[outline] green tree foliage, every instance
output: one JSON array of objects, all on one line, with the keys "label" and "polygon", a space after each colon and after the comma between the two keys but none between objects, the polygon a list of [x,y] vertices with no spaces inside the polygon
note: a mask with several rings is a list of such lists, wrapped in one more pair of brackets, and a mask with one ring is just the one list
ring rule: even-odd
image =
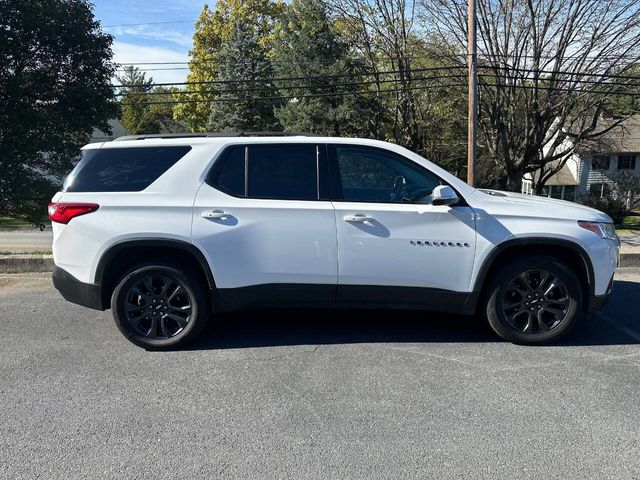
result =
[{"label": "green tree foliage", "polygon": [[333,26],[322,0],[293,0],[290,4],[274,43],[274,56],[276,77],[308,77],[300,80],[280,82],[283,96],[292,96],[296,97],[285,102],[277,111],[277,115],[285,130],[316,133],[328,135],[371,136],[375,135],[380,114],[380,106],[371,95],[358,95],[359,88],[356,84],[359,80],[358,71],[362,71],[363,65],[349,59],[349,48]]},{"label": "green tree foliage", "polygon": [[121,114],[122,122],[125,128],[134,134],[141,133],[143,118],[147,109],[148,96],[146,94],[152,90],[153,78],[151,77],[147,78],[145,73],[135,66],[125,66],[123,74],[117,77],[121,85]]},{"label": "green tree foliage", "polygon": [[153,77],[147,78],[145,73],[135,66],[126,66],[123,75],[117,77],[121,87],[121,115],[123,126],[133,134],[149,134],[173,132],[177,133],[187,131],[183,125],[173,119],[173,112],[172,103],[174,99],[174,95],[178,92],[177,88],[153,87]]},{"label": "green tree foliage", "polygon": [[117,114],[117,107],[110,81],[114,73],[111,46],[113,37],[102,32],[93,15],[91,4],[85,0],[1,0],[0,8],[0,215],[37,219],[44,215],[46,202],[57,188],[57,184],[62,174],[70,169],[81,145],[86,143],[94,127],[109,132],[107,120]]},{"label": "green tree foliage", "polygon": [[191,93],[178,96],[178,100],[190,100],[179,104],[174,109],[174,116],[176,120],[184,122],[193,131],[204,131],[210,115],[210,101],[215,98],[212,85],[203,82],[210,82],[218,78],[218,68],[223,60],[222,48],[238,22],[245,22],[255,29],[259,44],[267,49],[274,38],[275,24],[285,10],[285,4],[280,0],[218,0],[214,11],[205,5],[195,25],[195,32],[193,40],[193,47],[190,52],[190,71],[186,81],[194,83],[188,87]]},{"label": "green tree foliage", "polygon": [[[270,97],[276,96],[275,88],[270,80],[273,76],[273,69],[264,47],[260,45],[256,29],[240,19],[221,49],[222,59],[216,80],[226,82],[220,86],[220,90],[211,106],[210,115],[207,125],[208,130],[221,131],[273,131],[280,128],[274,113],[275,103]],[[262,101],[259,97],[267,98]]]}]

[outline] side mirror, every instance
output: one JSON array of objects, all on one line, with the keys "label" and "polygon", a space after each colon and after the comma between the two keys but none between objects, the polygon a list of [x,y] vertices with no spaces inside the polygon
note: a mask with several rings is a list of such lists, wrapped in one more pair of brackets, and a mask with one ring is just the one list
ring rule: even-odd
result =
[{"label": "side mirror", "polygon": [[459,198],[456,194],[454,190],[449,186],[444,185],[440,185],[435,187],[431,194],[432,198],[432,205],[436,206],[441,205],[453,205],[459,202]]}]

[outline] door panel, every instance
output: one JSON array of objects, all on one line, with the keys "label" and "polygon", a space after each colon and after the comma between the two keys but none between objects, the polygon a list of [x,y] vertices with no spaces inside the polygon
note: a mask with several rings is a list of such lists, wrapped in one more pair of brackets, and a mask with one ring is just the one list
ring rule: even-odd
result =
[{"label": "door panel", "polygon": [[[337,280],[337,255],[334,211],[330,201],[293,201],[235,198],[222,193],[205,183],[199,191],[194,207],[193,228],[193,240],[206,254],[211,265],[217,287],[225,289],[275,283],[328,284],[336,285]],[[207,218],[207,214],[217,210],[224,212],[225,218]]]},{"label": "door panel", "polygon": [[[433,288],[461,292],[468,292],[475,251],[475,230],[474,211],[469,207],[455,207],[409,204],[384,204],[335,202],[339,263],[339,285],[366,285]],[[349,221],[351,216],[362,215],[370,219],[363,222]]]},{"label": "door panel", "polygon": [[332,204],[329,200],[319,200],[321,193],[318,170],[321,159],[319,148],[314,144],[266,145],[250,144],[229,147],[216,162],[197,195],[194,206],[192,238],[194,243],[206,254],[222,299],[233,303],[260,304],[287,301],[302,303],[334,301],[337,281],[337,250],[335,216]]}]

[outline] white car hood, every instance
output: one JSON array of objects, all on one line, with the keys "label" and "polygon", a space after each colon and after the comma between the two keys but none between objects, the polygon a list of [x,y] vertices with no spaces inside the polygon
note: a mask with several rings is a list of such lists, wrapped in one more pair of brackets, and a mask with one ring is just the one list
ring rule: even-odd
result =
[{"label": "white car hood", "polygon": [[573,202],[511,192],[492,190],[476,190],[473,194],[467,197],[468,204],[475,209],[481,209],[492,215],[500,215],[562,219],[601,222],[613,222],[607,214],[592,208]]}]

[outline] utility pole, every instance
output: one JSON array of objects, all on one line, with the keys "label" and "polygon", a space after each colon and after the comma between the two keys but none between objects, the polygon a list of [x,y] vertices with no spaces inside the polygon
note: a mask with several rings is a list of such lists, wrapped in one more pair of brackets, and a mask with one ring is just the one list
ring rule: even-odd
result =
[{"label": "utility pole", "polygon": [[477,50],[476,41],[476,0],[468,0],[468,33],[467,54],[468,76],[468,148],[467,168],[467,183],[472,186],[475,186],[476,174],[476,155],[478,108]]}]

